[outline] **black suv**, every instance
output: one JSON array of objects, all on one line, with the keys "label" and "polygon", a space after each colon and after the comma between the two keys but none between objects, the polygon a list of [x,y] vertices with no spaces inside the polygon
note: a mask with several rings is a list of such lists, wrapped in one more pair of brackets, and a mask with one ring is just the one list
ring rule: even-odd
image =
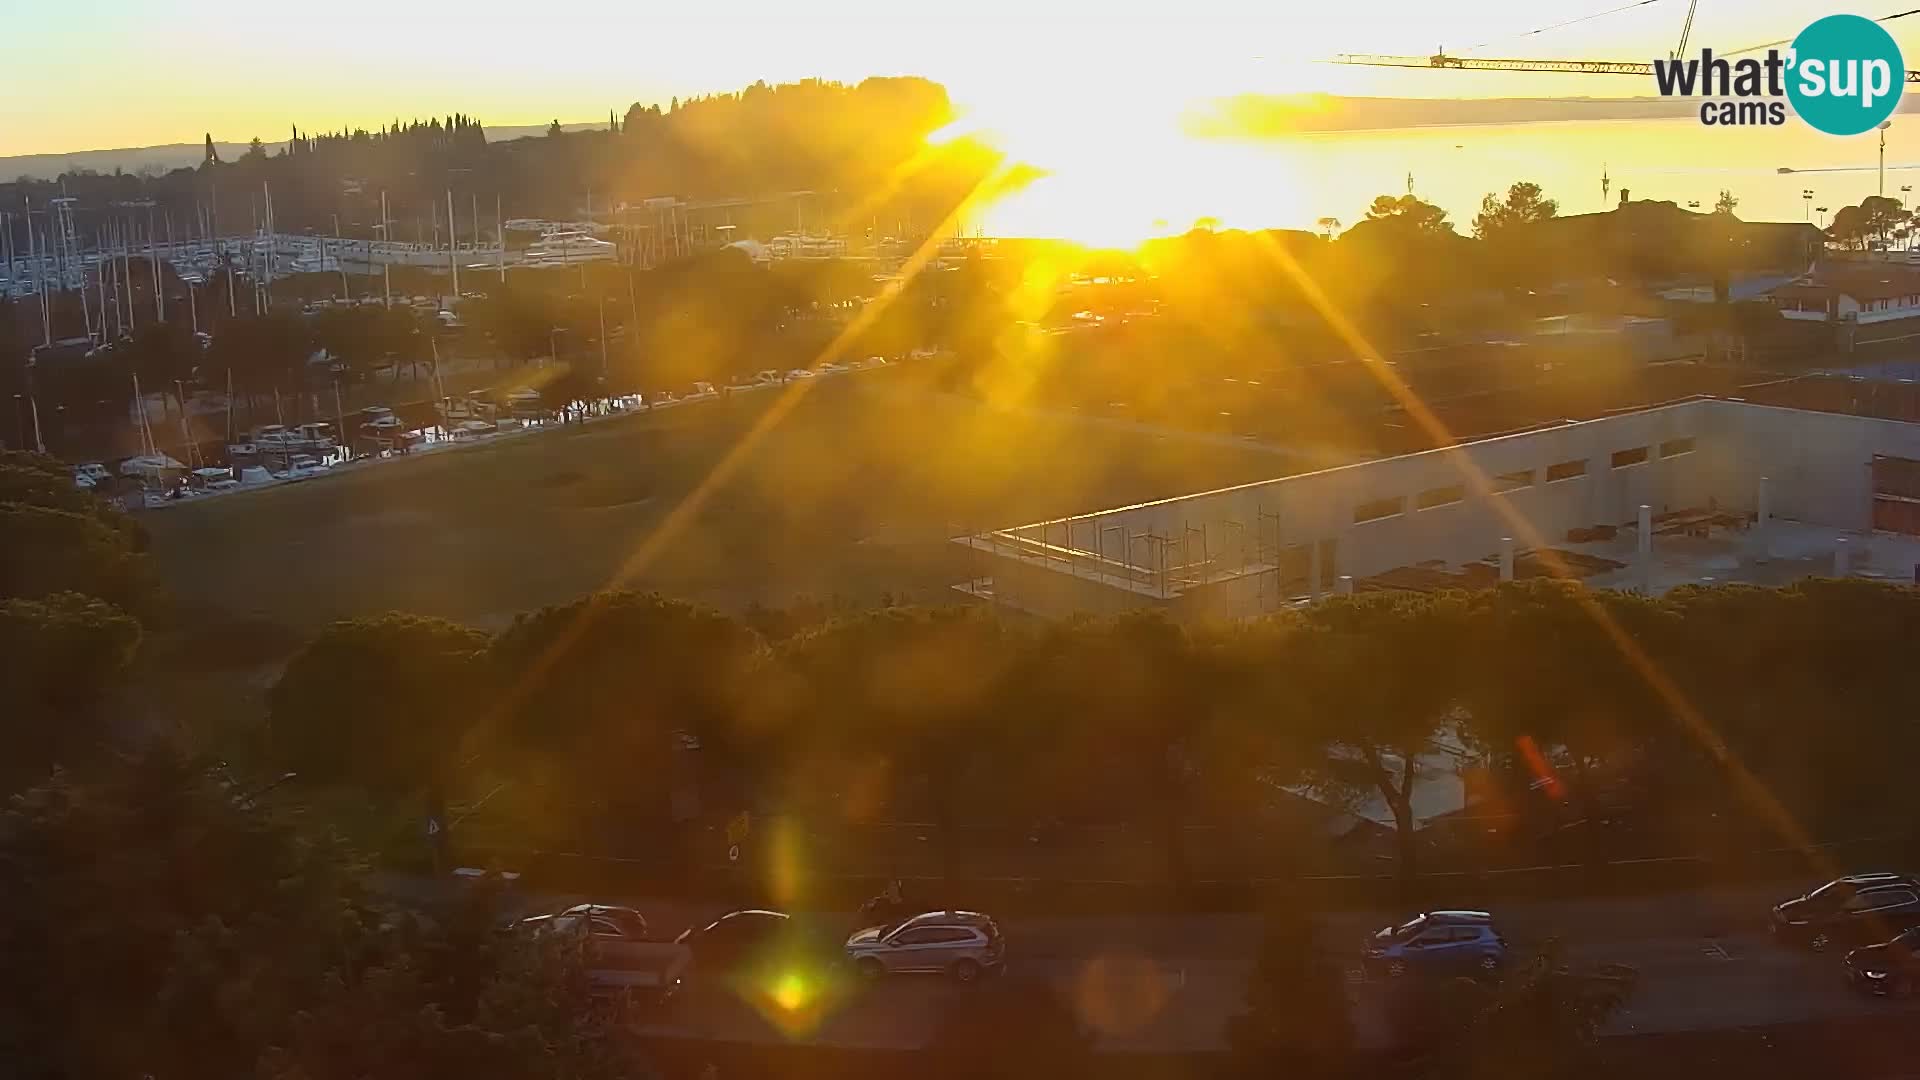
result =
[{"label": "black suv", "polygon": [[1908,875],[1879,873],[1844,876],[1793,900],[1786,901],[1773,909],[1770,927],[1776,939],[1822,951],[1834,943],[1861,944],[1886,941],[1904,929],[1920,925],[1920,883]]},{"label": "black suv", "polygon": [[1884,943],[1854,950],[1847,954],[1845,961],[1849,981],[1855,986],[1878,994],[1891,995],[1920,993],[1920,927],[1915,927]]}]

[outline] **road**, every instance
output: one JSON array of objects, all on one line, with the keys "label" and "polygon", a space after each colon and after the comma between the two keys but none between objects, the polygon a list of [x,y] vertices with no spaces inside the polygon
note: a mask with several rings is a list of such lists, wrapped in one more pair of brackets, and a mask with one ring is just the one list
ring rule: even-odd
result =
[{"label": "road", "polygon": [[[1523,955],[1551,937],[1562,941],[1566,960],[1577,968],[1611,962],[1631,965],[1640,971],[1637,991],[1613,1020],[1609,1034],[1651,1034],[1773,1025],[1812,1020],[1907,1013],[1920,1023],[1920,1000],[1890,1002],[1859,995],[1844,984],[1838,954],[1816,955],[1773,945],[1763,926],[1770,904],[1805,890],[1808,881],[1772,885],[1637,897],[1505,904],[1495,914],[1503,931]],[[1049,979],[1071,1000],[1103,1050],[1163,1053],[1197,1052],[1222,1049],[1224,1021],[1239,1012],[1261,925],[1252,915],[1145,915],[1005,919],[1010,977]],[[807,1039],[837,1046],[908,1049],[924,1045],[955,994],[993,993],[993,986],[959,987],[935,977],[895,977],[877,985],[807,972],[776,986],[750,987],[692,977],[680,997],[642,1021],[648,1033],[747,1042]],[[1401,916],[1397,911],[1347,911],[1320,920],[1332,955],[1354,958],[1362,935]],[[1347,981],[1355,1022],[1364,1042],[1384,1039],[1383,1008],[1387,985],[1361,979],[1356,961]],[[721,913],[719,906],[627,900],[646,915],[656,932],[671,934]],[[855,922],[847,913],[802,913],[795,917],[825,943],[838,942]],[[552,909],[574,899],[553,896],[529,906]]]}]

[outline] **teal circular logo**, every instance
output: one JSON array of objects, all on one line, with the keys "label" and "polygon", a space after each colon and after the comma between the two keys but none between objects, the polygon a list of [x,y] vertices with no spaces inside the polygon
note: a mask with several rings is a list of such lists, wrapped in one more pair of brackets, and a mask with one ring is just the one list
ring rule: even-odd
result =
[{"label": "teal circular logo", "polygon": [[1905,84],[1905,66],[1896,42],[1880,24],[1856,15],[1842,14],[1824,17],[1807,26],[1793,41],[1786,93],[1796,113],[1816,130],[1835,135],[1856,135],[1873,129],[1890,117],[1900,100]]}]

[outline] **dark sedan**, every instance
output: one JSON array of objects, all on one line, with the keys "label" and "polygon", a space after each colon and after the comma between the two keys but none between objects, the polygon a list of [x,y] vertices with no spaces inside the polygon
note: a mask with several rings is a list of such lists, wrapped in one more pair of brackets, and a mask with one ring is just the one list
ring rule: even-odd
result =
[{"label": "dark sedan", "polygon": [[1865,874],[1842,877],[1802,896],[1774,907],[1770,925],[1776,939],[1822,951],[1836,944],[1862,944],[1888,940],[1901,931],[1920,924],[1920,883],[1902,874]]},{"label": "dark sedan", "polygon": [[1920,992],[1920,927],[1915,927],[1884,943],[1853,950],[1846,955],[1845,962],[1849,980],[1856,987],[1883,995],[1908,995]]},{"label": "dark sedan", "polygon": [[788,915],[779,912],[755,909],[731,912],[700,928],[686,930],[675,940],[689,948],[692,954],[692,969],[696,975],[746,973],[795,963],[803,959],[804,943]]}]

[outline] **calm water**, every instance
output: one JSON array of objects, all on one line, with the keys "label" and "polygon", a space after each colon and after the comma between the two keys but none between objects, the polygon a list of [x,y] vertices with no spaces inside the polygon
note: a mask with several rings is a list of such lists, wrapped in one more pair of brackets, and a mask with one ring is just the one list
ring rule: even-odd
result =
[{"label": "calm water", "polygon": [[[1144,140],[1137,152],[1126,152],[1124,139],[1085,160],[1054,164],[1057,173],[984,215],[983,228],[1005,234],[1062,235],[1101,243],[1183,229],[1201,217],[1218,218],[1226,227],[1312,227],[1327,215],[1349,224],[1360,219],[1374,195],[1405,193],[1410,173],[1416,195],[1447,208],[1460,231],[1468,232],[1482,196],[1521,179],[1539,183],[1565,214],[1596,211],[1616,204],[1624,187],[1637,199],[1664,199],[1709,210],[1721,189],[1730,189],[1740,201],[1736,213],[1746,220],[1819,221],[1818,207],[1839,208],[1876,192],[1877,139],[1872,134],[1843,139],[1824,135],[1794,120],[1780,128],[1706,128],[1693,119],[1559,122],[1333,133],[1259,141],[1201,141],[1178,136]],[[1901,184],[1920,185],[1920,118],[1900,120],[1888,131],[1886,193],[1899,198]],[[1603,203],[1602,169],[1612,180]]]}]

